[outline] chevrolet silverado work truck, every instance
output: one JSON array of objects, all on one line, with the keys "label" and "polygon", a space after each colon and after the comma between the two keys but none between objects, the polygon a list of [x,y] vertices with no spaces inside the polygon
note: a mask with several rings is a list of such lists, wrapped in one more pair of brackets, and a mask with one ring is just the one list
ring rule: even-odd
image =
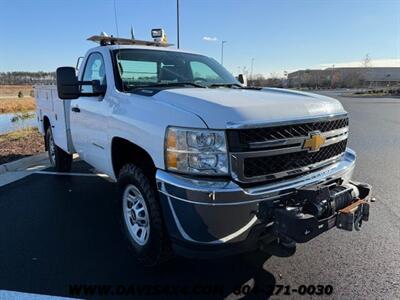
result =
[{"label": "chevrolet silverado work truck", "polygon": [[369,185],[350,180],[357,160],[355,152],[348,148],[349,118],[339,101],[325,96],[285,89],[247,87],[211,57],[170,48],[161,42],[151,42],[96,36],[92,40],[100,41],[100,45],[88,51],[77,73],[74,67],[63,67],[56,69],[57,86],[36,86],[37,112],[40,132],[44,135],[50,161],[58,172],[70,171],[73,153],[78,153],[80,158],[119,184],[119,194],[116,206],[123,231],[132,249],[143,264],[154,265],[164,261],[173,254],[203,258],[227,255],[260,249],[275,255],[286,256],[293,255],[296,243],[303,243],[334,227],[350,231],[359,230],[362,222],[368,220],[371,189]]}]

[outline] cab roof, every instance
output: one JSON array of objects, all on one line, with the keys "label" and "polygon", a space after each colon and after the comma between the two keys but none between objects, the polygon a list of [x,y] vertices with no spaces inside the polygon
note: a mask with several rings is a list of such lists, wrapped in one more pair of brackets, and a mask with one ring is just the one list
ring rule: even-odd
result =
[{"label": "cab roof", "polygon": [[137,45],[106,45],[104,46],[99,46],[94,48],[99,48],[103,49],[105,48],[111,50],[130,49],[134,49],[153,50],[163,51],[176,52],[194,54],[200,54],[192,51],[188,51],[174,48],[164,47],[155,46]]}]

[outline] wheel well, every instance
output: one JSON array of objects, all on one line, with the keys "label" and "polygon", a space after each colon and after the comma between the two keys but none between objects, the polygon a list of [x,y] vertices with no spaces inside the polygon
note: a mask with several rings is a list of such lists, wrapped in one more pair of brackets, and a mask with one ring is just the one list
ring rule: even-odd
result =
[{"label": "wheel well", "polygon": [[47,152],[48,148],[46,137],[46,134],[47,130],[50,126],[51,125],[49,120],[47,116],[45,116],[43,117],[43,121],[44,137],[44,141],[45,149]]},{"label": "wheel well", "polygon": [[114,137],[112,141],[112,147],[111,151],[113,168],[115,176],[117,179],[120,170],[125,164],[129,163],[133,163],[138,167],[142,169],[146,176],[151,180],[155,178],[156,167],[151,157],[144,149],[133,143],[125,139],[117,137]]}]

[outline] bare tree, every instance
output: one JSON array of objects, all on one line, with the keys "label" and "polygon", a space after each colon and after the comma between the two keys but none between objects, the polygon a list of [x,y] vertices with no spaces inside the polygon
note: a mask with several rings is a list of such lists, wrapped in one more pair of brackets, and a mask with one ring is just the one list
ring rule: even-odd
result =
[{"label": "bare tree", "polygon": [[266,78],[261,74],[255,74],[255,75],[251,77],[248,81],[248,83],[250,86],[254,86],[261,87],[266,86]]},{"label": "bare tree", "polygon": [[371,66],[371,59],[368,53],[367,53],[361,62],[364,69],[363,74],[363,78],[364,82],[366,82],[368,77],[369,69]]},{"label": "bare tree", "polygon": [[354,70],[349,72],[343,81],[346,86],[351,88],[358,87],[362,85],[362,77],[359,70],[357,69]]},{"label": "bare tree", "polygon": [[367,68],[371,67],[371,59],[368,53],[367,53],[363,59],[361,63],[363,64],[361,65],[365,68]]},{"label": "bare tree", "polygon": [[51,72],[0,72],[0,84],[7,84],[14,85],[21,84],[25,85],[26,84],[31,85],[41,83],[46,84],[55,83],[55,73]]}]

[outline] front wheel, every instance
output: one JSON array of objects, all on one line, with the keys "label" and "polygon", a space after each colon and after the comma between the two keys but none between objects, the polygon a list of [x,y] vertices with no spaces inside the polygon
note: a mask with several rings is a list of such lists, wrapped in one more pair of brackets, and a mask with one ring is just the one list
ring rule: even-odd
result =
[{"label": "front wheel", "polygon": [[146,266],[155,266],[165,261],[172,256],[169,242],[162,217],[161,209],[158,200],[156,189],[149,179],[146,177],[141,169],[132,164],[127,164],[120,170],[118,181],[120,192],[120,200],[118,204],[118,217],[121,221],[122,230],[128,241],[130,248],[134,251],[139,262]]},{"label": "front wheel", "polygon": [[52,167],[54,167],[57,172],[68,172],[71,170],[72,162],[72,155],[67,153],[55,144],[52,132],[51,127],[48,127],[46,131],[46,143],[48,151],[49,159]]}]

